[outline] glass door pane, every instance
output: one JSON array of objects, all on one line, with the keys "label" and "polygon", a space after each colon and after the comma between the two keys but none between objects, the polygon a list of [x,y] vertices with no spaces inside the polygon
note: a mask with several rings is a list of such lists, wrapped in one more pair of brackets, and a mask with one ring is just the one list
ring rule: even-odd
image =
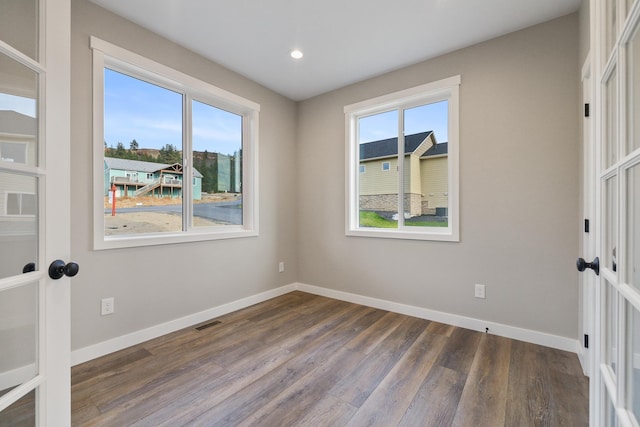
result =
[{"label": "glass door pane", "polygon": [[616,69],[614,68],[605,86],[604,94],[606,103],[605,124],[605,149],[603,155],[605,162],[605,167],[610,167],[617,161],[618,157],[618,98],[618,90]]},{"label": "glass door pane", "polygon": [[1,351],[0,364],[0,396],[23,383],[32,379],[37,375],[38,327],[38,283],[28,284],[0,291],[0,347]]},{"label": "glass door pane", "polygon": [[626,226],[627,230],[626,267],[625,281],[640,292],[640,163],[628,169],[626,173],[626,195],[627,203]]},{"label": "glass door pane", "polygon": [[[15,402],[6,409],[0,413],[0,426],[25,427],[36,426],[36,395],[35,391],[32,391],[27,394]],[[0,396],[2,393],[0,390]]]},{"label": "glass door pane", "polygon": [[192,111],[193,175],[191,180],[193,205],[193,217],[192,226],[196,227],[243,224],[242,163],[242,116],[222,110],[202,102],[192,101]]},{"label": "glass door pane", "polygon": [[627,407],[633,415],[637,423],[640,418],[640,312],[629,303],[627,303],[627,310],[628,314],[627,325],[628,333],[627,342],[629,343],[626,357],[627,361],[627,371],[628,373],[626,377],[628,382],[627,387],[628,391],[627,398]]},{"label": "glass door pane", "polygon": [[38,251],[38,208],[37,204],[38,196],[38,178],[21,174],[0,171],[0,245],[3,249],[0,259],[0,279],[21,274],[37,269]]},{"label": "glass door pane", "polygon": [[605,181],[605,185],[603,199],[606,203],[604,207],[603,236],[604,250],[606,251],[602,255],[602,266],[616,273],[617,269],[617,253],[618,209],[618,181],[617,176],[613,176]]},{"label": "glass door pane", "polygon": [[626,147],[627,154],[640,147],[640,25],[635,27],[634,34],[626,47],[627,57],[627,125],[628,131]]},{"label": "glass door pane", "polygon": [[359,227],[392,228],[397,228],[400,217],[398,211],[399,196],[398,165],[398,110],[363,117],[358,120],[359,152],[358,190],[359,208]]},{"label": "glass door pane", "polygon": [[38,60],[38,13],[39,5],[37,0],[4,0],[0,2],[0,39],[34,60]]},{"label": "glass door pane", "polygon": [[404,172],[404,209],[408,217],[405,221],[405,226],[428,227],[448,227],[449,202],[448,151],[448,100],[427,104],[404,110],[404,127],[405,149]]},{"label": "glass door pane", "polygon": [[618,306],[618,293],[611,283],[605,280],[606,288],[606,305],[605,324],[606,338],[605,361],[606,365],[612,370],[612,378],[616,381],[616,375],[618,371],[617,366],[618,349],[619,345],[618,340],[618,317],[619,313]]},{"label": "glass door pane", "polygon": [[605,26],[606,56],[608,57],[612,51],[617,38],[617,0],[605,0],[606,9],[605,14]]},{"label": "glass door pane", "polygon": [[0,82],[0,165],[10,163],[24,164],[33,166],[37,165],[38,160],[37,139],[38,122],[37,115],[37,104],[36,100],[38,87],[38,76],[36,72],[0,52],[0,74],[2,78]]}]

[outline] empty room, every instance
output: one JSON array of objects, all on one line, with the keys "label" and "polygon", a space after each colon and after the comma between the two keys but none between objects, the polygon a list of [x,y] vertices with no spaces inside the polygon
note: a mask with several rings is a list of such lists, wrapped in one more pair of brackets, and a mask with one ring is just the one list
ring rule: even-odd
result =
[{"label": "empty room", "polygon": [[471,2],[432,0],[205,2],[165,0],[5,0],[0,7],[0,426],[557,426],[637,426],[640,419],[640,227],[640,0],[533,0]]}]

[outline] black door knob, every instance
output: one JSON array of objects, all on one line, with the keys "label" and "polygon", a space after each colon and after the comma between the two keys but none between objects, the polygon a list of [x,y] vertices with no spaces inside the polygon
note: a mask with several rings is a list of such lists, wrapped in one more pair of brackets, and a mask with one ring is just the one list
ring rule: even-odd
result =
[{"label": "black door knob", "polygon": [[65,275],[69,277],[75,276],[79,272],[79,267],[77,263],[72,262],[65,264],[65,262],[61,260],[54,260],[49,267],[49,276],[55,280],[59,279]]},{"label": "black door knob", "polygon": [[28,263],[24,266],[22,271],[23,273],[24,274],[35,271],[36,269],[36,264],[33,262],[29,262],[31,263]]},{"label": "black door knob", "polygon": [[578,258],[576,264],[578,271],[582,272],[587,268],[593,269],[596,275],[599,275],[600,268],[599,263],[599,258],[597,257],[591,262],[587,262],[582,258]]}]

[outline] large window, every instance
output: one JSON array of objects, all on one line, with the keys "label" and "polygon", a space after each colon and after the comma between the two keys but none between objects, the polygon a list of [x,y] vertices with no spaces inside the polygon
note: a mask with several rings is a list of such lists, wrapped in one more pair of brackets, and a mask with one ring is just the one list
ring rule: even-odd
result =
[{"label": "large window", "polygon": [[96,38],[91,38],[94,60],[94,247],[98,249],[148,245],[257,235],[257,199],[256,195],[257,133],[259,105],[206,83]]},{"label": "large window", "polygon": [[377,237],[455,241],[459,241],[458,200],[458,91],[461,77],[457,76],[355,104],[345,107],[347,133],[347,235]]}]

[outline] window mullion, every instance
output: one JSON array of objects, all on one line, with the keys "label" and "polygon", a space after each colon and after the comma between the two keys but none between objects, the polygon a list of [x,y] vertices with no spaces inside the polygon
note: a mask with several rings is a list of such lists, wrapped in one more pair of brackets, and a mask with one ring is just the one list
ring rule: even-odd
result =
[{"label": "window mullion", "polygon": [[398,185],[398,229],[402,229],[405,225],[404,218],[404,202],[405,198],[404,189],[404,149],[405,145],[404,140],[404,108],[398,108],[398,150],[397,148],[398,155],[397,163]]},{"label": "window mullion", "polygon": [[193,163],[192,125],[192,96],[186,92],[183,96],[183,114],[182,118],[183,126],[183,140],[182,144],[183,148],[183,154],[182,158],[183,166],[182,189],[183,223],[183,231],[189,231],[193,226],[193,202],[192,191]]}]

